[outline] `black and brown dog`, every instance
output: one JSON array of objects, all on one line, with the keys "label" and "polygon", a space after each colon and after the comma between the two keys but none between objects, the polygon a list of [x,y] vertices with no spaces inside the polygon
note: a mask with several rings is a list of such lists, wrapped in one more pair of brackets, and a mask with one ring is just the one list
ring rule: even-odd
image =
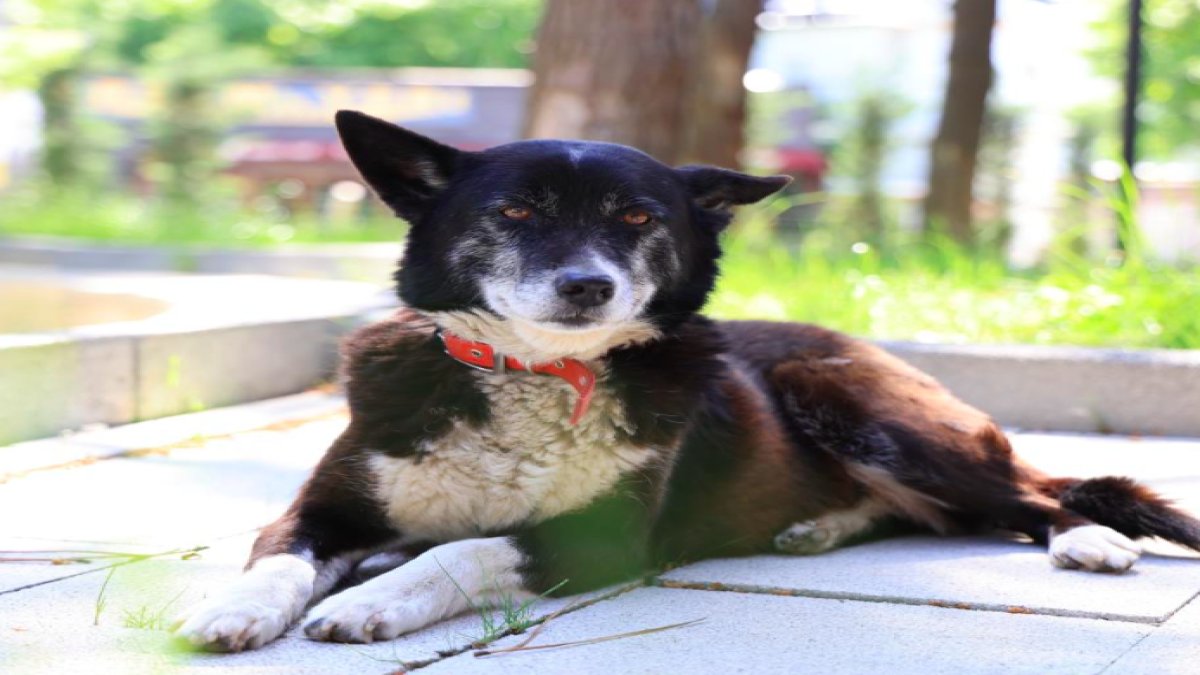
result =
[{"label": "black and brown dog", "polygon": [[630,147],[592,142],[524,141],[479,152],[462,152],[361,113],[341,112],[336,122],[349,156],[381,199],[412,225],[397,282],[405,310],[350,337],[345,346],[351,421],[282,518],[261,533],[244,576],[191,611],[179,632],[198,646],[220,650],[254,649],[281,635],[309,606],[303,629],[313,639],[358,642],[389,639],[501,597],[580,592],[698,558],[778,551],[805,555],[825,551],[897,522],[943,533],[1000,529],[1023,533],[1048,547],[1053,565],[1097,571],[1127,570],[1139,556],[1138,537],[1159,536],[1200,550],[1200,522],[1125,477],[1082,480],[1049,477],[1015,457],[1004,434],[987,415],[959,401],[929,377],[870,344],[809,325],[711,321],[698,314],[718,277],[719,237],[734,206],[756,202],[783,187],[786,178],[756,177],[711,167],[671,168]]}]

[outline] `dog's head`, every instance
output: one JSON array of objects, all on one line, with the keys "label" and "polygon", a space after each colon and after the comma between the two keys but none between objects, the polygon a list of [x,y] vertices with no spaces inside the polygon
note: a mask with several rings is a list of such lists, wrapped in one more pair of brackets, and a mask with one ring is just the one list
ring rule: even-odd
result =
[{"label": "dog's head", "polygon": [[406,305],[430,313],[479,339],[504,341],[508,353],[522,352],[527,357],[595,356],[618,344],[650,336],[700,309],[716,281],[719,234],[729,221],[731,207],[760,200],[785,186],[787,177],[756,177],[714,167],[696,166],[672,168],[633,148],[607,143],[544,140],[515,142],[480,152],[459,151],[379,119],[344,110],[337,115],[337,127],[350,158],[381,200],[412,225],[398,278],[399,294]]}]

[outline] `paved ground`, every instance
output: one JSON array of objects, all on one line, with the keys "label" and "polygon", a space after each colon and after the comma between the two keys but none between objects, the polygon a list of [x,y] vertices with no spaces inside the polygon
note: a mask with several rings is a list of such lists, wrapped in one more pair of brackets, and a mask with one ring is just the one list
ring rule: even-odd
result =
[{"label": "paved ground", "polygon": [[[550,618],[527,647],[584,640],[588,644],[478,656],[471,645],[487,634],[480,616],[463,616],[393,642],[361,646],[314,643],[294,634],[258,652],[235,655],[197,655],[178,650],[163,629],[173,612],[236,575],[257,528],[280,513],[309,468],[345,422],[333,397],[311,395],[0,449],[0,669],[7,673],[386,673],[418,667],[429,673],[712,673],[833,672],[839,673],[1200,673],[1200,559],[1163,545],[1127,575],[1109,576],[1054,570],[1036,547],[1000,538],[941,540],[917,537],[876,543],[811,558],[771,557],[710,561],[667,572],[650,587],[616,588],[584,598],[539,603],[530,615]],[[1063,475],[1132,474],[1200,511],[1200,441],[1017,434],[1016,447],[1040,465]],[[496,639],[492,650],[519,645],[528,633]],[[675,628],[599,641],[595,640],[676,624]]]}]

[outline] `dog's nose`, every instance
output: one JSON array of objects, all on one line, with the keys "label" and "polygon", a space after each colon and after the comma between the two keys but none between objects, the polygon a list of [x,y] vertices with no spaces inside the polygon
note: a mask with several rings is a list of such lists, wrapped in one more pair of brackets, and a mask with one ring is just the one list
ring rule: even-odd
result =
[{"label": "dog's nose", "polygon": [[611,300],[614,294],[614,283],[611,277],[603,274],[588,272],[566,271],[559,274],[555,281],[555,288],[558,295],[569,302],[581,308],[587,308],[602,305]]}]

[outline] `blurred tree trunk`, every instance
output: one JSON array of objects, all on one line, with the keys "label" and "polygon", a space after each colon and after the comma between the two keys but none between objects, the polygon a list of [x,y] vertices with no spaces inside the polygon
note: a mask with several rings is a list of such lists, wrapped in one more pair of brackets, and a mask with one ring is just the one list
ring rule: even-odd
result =
[{"label": "blurred tree trunk", "polygon": [[77,185],[81,176],[82,138],[78,127],[76,114],[79,104],[80,70],[73,65],[48,72],[42,79],[38,88],[38,94],[43,111],[41,166],[44,175],[52,188],[69,188]]},{"label": "blurred tree trunk", "polygon": [[709,0],[703,3],[705,14],[702,24],[690,101],[686,107],[687,118],[681,154],[682,161],[730,167],[738,167],[745,140],[746,112],[746,93],[743,81],[757,30],[755,20],[762,8],[762,0]]},{"label": "blurred tree trunk", "polygon": [[925,202],[925,221],[928,227],[941,229],[960,242],[968,245],[975,240],[971,220],[972,188],[987,99],[992,80],[990,49],[996,10],[996,0],[956,0],[954,7],[954,29],[949,64],[949,75],[940,125],[932,146],[928,192]]},{"label": "blurred tree trunk", "polygon": [[534,68],[537,78],[529,99],[525,135],[534,138],[559,137],[606,141],[634,145],[665,162],[702,161],[734,165],[742,142],[744,107],[742,77],[754,33],[754,18],[761,7],[761,0],[612,0],[586,2],[578,0],[548,0],[538,36]]}]

